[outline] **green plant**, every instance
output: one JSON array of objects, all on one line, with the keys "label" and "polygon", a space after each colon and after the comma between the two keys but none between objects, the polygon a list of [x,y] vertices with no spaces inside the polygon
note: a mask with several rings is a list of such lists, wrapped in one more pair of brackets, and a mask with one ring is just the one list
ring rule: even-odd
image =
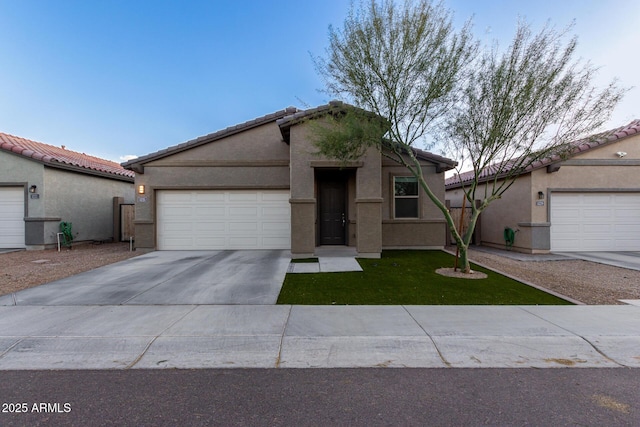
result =
[{"label": "green plant", "polygon": [[71,248],[72,246],[73,237],[72,230],[72,223],[70,222],[61,222],[60,225],[60,231],[63,235],[63,245],[68,247]]}]

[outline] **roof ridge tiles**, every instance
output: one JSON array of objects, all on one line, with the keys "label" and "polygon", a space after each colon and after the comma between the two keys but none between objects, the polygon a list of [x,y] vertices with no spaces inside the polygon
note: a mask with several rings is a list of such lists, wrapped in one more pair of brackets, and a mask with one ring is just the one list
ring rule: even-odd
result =
[{"label": "roof ridge tiles", "polygon": [[114,162],[94,156],[67,149],[64,146],[60,147],[1,132],[0,133],[0,149],[12,152],[19,155],[45,163],[67,165],[70,167],[83,169],[90,173],[98,173],[102,175],[112,175],[120,177],[132,178],[136,175],[131,171],[122,168],[118,163]]},{"label": "roof ridge tiles", "polygon": [[[571,156],[614,142],[627,137],[640,133],[640,119],[635,119],[626,125],[604,131],[599,133],[593,134],[569,143],[573,146]],[[474,171],[467,171],[451,176],[445,180],[445,186],[449,188],[456,188],[462,184],[470,181],[474,175]],[[556,153],[539,160],[533,164],[528,166],[525,170],[527,172],[540,168],[561,160],[557,154]],[[493,164],[486,167],[480,174],[480,178],[493,178],[495,174],[494,170],[501,164]],[[503,172],[507,172],[510,169],[506,168]],[[505,162],[511,162],[513,158]]]}]

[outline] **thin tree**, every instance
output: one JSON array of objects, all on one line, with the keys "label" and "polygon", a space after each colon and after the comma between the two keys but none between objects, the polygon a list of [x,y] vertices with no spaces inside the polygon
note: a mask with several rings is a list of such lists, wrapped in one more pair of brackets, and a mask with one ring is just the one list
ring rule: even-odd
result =
[{"label": "thin tree", "polygon": [[511,45],[503,52],[495,45],[481,54],[468,80],[463,87],[462,95],[455,107],[448,112],[440,137],[450,155],[459,161],[459,165],[472,166],[471,179],[461,183],[467,203],[471,208],[471,215],[466,233],[462,236],[449,224],[459,249],[464,271],[470,271],[467,250],[480,213],[507,191],[518,176],[539,162],[561,160],[573,151],[573,142],[597,129],[606,122],[615,106],[622,98],[626,90],[618,87],[615,80],[602,90],[592,84],[597,70],[590,64],[574,59],[577,43],[577,37],[568,37],[568,30],[557,31],[547,25],[535,36],[526,23],[520,21]]},{"label": "thin tree", "polygon": [[[546,27],[534,38],[526,24],[521,23],[510,48],[501,54],[497,44],[480,52],[470,33],[470,23],[457,32],[452,23],[452,13],[439,4],[424,0],[397,5],[392,1],[379,2],[372,0],[351,9],[341,29],[329,28],[329,44],[325,58],[314,58],[317,71],[324,78],[327,92],[356,106],[329,117],[333,126],[316,126],[319,154],[347,161],[358,159],[368,147],[375,146],[384,155],[407,168],[430,199],[442,212],[460,253],[462,270],[470,273],[467,251],[479,214],[505,191],[516,176],[539,158],[560,151],[569,139],[592,130],[602,124],[623,93],[614,83],[601,92],[591,86],[595,70],[588,64],[583,66],[572,60],[576,45],[575,38],[562,45],[565,34]],[[465,195],[472,209],[470,224],[463,235],[459,232],[449,211],[426,182],[416,150],[427,138],[438,135],[446,142],[448,150],[460,164],[472,163],[474,172],[472,183],[465,187]],[[477,207],[478,182],[488,168],[495,164],[510,164],[508,177],[503,173],[496,175],[496,191],[487,192]],[[553,127],[555,132],[548,137],[547,131]]]}]

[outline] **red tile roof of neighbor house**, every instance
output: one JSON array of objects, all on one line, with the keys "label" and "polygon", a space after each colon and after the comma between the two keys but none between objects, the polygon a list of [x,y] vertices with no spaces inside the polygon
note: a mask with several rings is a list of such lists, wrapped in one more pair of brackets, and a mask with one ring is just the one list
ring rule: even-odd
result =
[{"label": "red tile roof of neighbor house", "polygon": [[118,163],[66,149],[64,146],[58,147],[42,143],[0,132],[0,150],[9,152],[52,166],[94,175],[115,177],[119,179],[125,178],[128,181],[132,181],[135,176],[135,172],[125,169]]},{"label": "red tile roof of neighbor house", "polygon": [[[570,143],[572,147],[568,157],[572,157],[595,148],[610,144],[634,135],[640,134],[640,119],[636,119],[629,124],[581,139]],[[505,174],[509,171],[515,161],[510,160],[504,163],[499,163],[486,167],[481,173],[479,179],[480,182],[494,178],[498,173]],[[467,183],[471,182],[474,177],[474,171],[469,171],[449,177],[445,181],[446,189],[458,188]],[[555,155],[537,161],[527,167],[522,173],[528,173],[534,170],[549,166],[554,163],[562,162],[565,158]]]}]

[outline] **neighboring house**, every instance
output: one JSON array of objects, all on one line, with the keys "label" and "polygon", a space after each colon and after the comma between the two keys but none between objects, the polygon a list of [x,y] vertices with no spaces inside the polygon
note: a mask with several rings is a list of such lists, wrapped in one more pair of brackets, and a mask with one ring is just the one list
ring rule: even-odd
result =
[{"label": "neighboring house", "polygon": [[75,241],[109,240],[116,237],[114,233],[114,197],[120,197],[130,203],[134,201],[133,183],[135,174],[116,163],[73,151],[6,134],[0,132],[0,248],[42,249],[55,245],[61,222],[71,222]]},{"label": "neighboring house", "polygon": [[[640,251],[640,119],[629,124],[573,143],[574,148],[567,159],[545,159],[528,168],[503,195],[501,199],[494,201],[481,215],[480,244],[505,248],[504,229],[508,227],[516,232],[513,249],[521,252],[534,253],[546,253],[552,251]],[[461,185],[468,185],[474,175],[463,173],[446,179],[446,198],[453,207],[460,207],[463,193]],[[480,179],[482,183],[496,177],[488,173]],[[477,191],[483,193],[482,184]]]},{"label": "neighboring house", "polygon": [[[126,162],[123,166],[136,172],[136,247],[166,250],[213,249],[290,249],[294,257],[312,256],[319,245],[341,245],[355,247],[360,257],[379,257],[383,248],[442,248],[445,242],[445,223],[441,213],[426,196],[406,169],[386,159],[372,147],[358,161],[347,164],[317,156],[308,121],[345,108],[340,102],[333,102],[327,105],[302,111],[292,107]],[[417,151],[427,180],[438,196],[444,199],[444,172],[456,166],[454,161],[426,152]]]}]

